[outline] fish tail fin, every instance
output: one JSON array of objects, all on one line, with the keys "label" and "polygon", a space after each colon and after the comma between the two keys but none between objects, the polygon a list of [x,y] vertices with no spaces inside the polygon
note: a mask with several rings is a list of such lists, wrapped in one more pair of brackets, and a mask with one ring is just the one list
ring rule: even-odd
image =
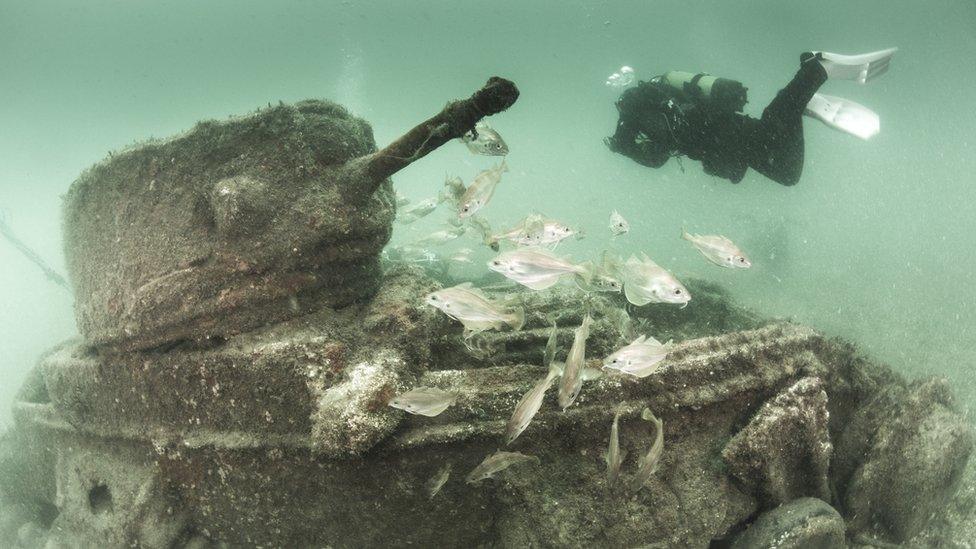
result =
[{"label": "fish tail fin", "polygon": [[603,250],[601,257],[602,268],[607,272],[614,275],[618,275],[619,269],[622,264],[622,262],[619,257],[607,250]]},{"label": "fish tail fin", "polygon": [[643,420],[648,421],[656,422],[657,418],[649,408],[644,408],[642,412],[641,416]]},{"label": "fish tail fin", "polygon": [[512,328],[512,329],[517,331],[522,329],[524,327],[526,319],[525,317],[525,313],[523,308],[515,308],[510,314],[507,322]]},{"label": "fish tail fin", "polygon": [[583,286],[589,286],[593,278],[596,268],[592,261],[587,261],[578,265],[577,271],[575,275],[579,284],[581,280]]},{"label": "fish tail fin", "polygon": [[482,232],[483,240],[484,244],[497,253],[500,249],[500,237],[496,235],[491,235],[490,230],[486,230],[483,227]]},{"label": "fish tail fin", "polygon": [[591,381],[599,379],[604,376],[604,370],[597,368],[584,368],[581,373],[581,376],[584,381]]},{"label": "fish tail fin", "polygon": [[692,239],[691,235],[686,231],[684,227],[682,227],[681,232],[681,238],[686,240],[691,241]]},{"label": "fish tail fin", "polygon": [[588,293],[593,292],[594,290],[590,283],[593,276],[587,277],[582,273],[577,273],[574,277],[574,282],[577,288],[582,291]]},{"label": "fish tail fin", "polygon": [[593,319],[588,312],[584,317],[581,323],[581,325],[585,330],[589,329],[593,322]]},{"label": "fish tail fin", "polygon": [[560,367],[562,363],[557,363],[556,361],[552,361],[549,366],[549,369],[547,373],[547,382],[555,379],[561,376],[564,368]]},{"label": "fish tail fin", "polygon": [[663,422],[658,418],[654,415],[650,408],[644,408],[641,416],[643,420],[649,421],[655,424],[656,428],[659,430],[663,428]]},{"label": "fish tail fin", "polygon": [[485,218],[475,215],[467,219],[468,223],[473,226],[481,233],[484,244],[494,251],[499,251],[499,237],[493,235],[490,223]]}]

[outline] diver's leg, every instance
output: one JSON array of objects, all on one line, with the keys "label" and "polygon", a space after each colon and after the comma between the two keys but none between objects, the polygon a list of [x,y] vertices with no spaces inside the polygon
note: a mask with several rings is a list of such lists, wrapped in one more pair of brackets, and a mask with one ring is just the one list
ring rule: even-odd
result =
[{"label": "diver's leg", "polygon": [[814,95],[828,78],[827,72],[813,56],[804,59],[800,69],[787,85],[779,91],[777,95],[765,109],[762,116],[763,121],[770,120],[776,123],[787,123],[792,126],[794,122],[799,123],[805,108]]},{"label": "diver's leg", "polygon": [[804,147],[801,118],[805,110],[831,126],[866,140],[876,134],[879,128],[877,115],[861,105],[833,96],[819,96],[814,100],[817,91],[827,78],[849,79],[864,83],[885,73],[897,48],[860,55],[848,56],[824,52],[805,53],[801,57],[801,69],[764,111],[762,118],[754,127],[749,145],[749,166],[783,185],[792,185],[798,182],[803,167]]},{"label": "diver's leg", "polygon": [[767,177],[783,185],[793,185],[797,183],[802,172],[804,157],[804,147],[802,117],[807,104],[827,78],[826,71],[815,58],[809,57],[803,61],[800,69],[793,78],[777,95],[765,109],[761,119],[752,127],[750,143],[747,149],[749,166]]}]

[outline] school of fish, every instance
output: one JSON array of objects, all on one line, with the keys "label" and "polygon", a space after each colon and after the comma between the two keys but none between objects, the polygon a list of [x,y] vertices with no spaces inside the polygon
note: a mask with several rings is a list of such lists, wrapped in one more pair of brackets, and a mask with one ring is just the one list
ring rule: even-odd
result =
[{"label": "school of fish", "polygon": [[[498,164],[480,172],[469,186],[458,176],[448,176],[439,194],[413,203],[397,194],[398,220],[406,226],[432,214],[442,204],[448,204],[451,211],[446,227],[384,252],[390,261],[434,263],[440,260],[455,265],[473,262],[471,248],[462,248],[443,256],[431,250],[473,233],[497,255],[486,264],[488,269],[531,291],[543,291],[568,280],[585,292],[622,293],[627,303],[637,308],[654,302],[687,306],[693,297],[675,276],[644,253],[632,254],[625,260],[605,251],[599,261],[575,261],[554,251],[568,237],[582,238],[582,231],[533,211],[510,228],[496,232],[482,215],[509,169],[504,157]],[[594,321],[587,310],[575,332],[564,362],[558,362],[558,328],[554,322],[542,355],[546,374],[529,389],[515,406],[503,433],[503,445],[510,446],[524,433],[543,406],[550,387],[557,385],[556,403],[564,412],[580,398],[585,382],[609,375],[637,381],[655,375],[664,368],[673,342],[663,344],[648,334],[639,334],[623,306],[609,320],[629,342],[600,360],[600,368],[587,367],[586,344]],[[423,300],[461,324],[465,346],[479,332],[502,329],[521,330],[527,315],[516,299],[492,298],[469,282],[428,293]],[[411,414],[432,417],[440,414],[464,398],[461,393],[434,387],[417,387],[393,397],[388,405]],[[693,235],[682,229],[681,238],[689,242],[709,263],[729,269],[747,269],[753,265],[743,251],[724,235]],[[645,407],[639,416],[654,426],[654,437],[645,454],[639,456],[630,486],[635,493],[647,485],[659,468],[664,446],[663,422]],[[498,132],[483,120],[459,139],[473,154],[505,157],[510,149]],[[621,446],[621,418],[630,414],[622,403],[615,409],[605,458],[608,486],[618,486],[627,453]],[[537,457],[499,450],[486,457],[464,479],[470,484],[494,477],[511,466],[540,461]],[[452,462],[440,467],[425,485],[430,498],[435,497],[449,480]],[[609,215],[610,239],[616,239],[630,233],[630,223],[615,209]]]}]

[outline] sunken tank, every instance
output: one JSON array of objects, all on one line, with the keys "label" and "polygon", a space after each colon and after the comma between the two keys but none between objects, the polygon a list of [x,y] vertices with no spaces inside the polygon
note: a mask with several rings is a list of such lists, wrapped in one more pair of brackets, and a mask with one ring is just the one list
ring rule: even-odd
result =
[{"label": "sunken tank", "polygon": [[[907,381],[839,339],[830,339],[807,327],[764,319],[735,305],[721,289],[700,281],[687,282],[696,300],[685,310],[651,304],[632,313],[639,329],[676,342],[660,373],[640,381],[608,376],[585,384],[576,405],[561,413],[550,390],[537,417],[510,448],[540,458],[477,484],[466,484],[464,475],[503,444],[504,426],[521,396],[546,374],[542,351],[555,322],[560,361],[586,311],[595,319],[586,348],[590,367],[632,336],[618,295],[586,295],[566,288],[507,295],[527,311],[521,331],[487,333],[465,346],[458,325],[422,303],[426,292],[458,282],[435,270],[381,264],[377,256],[389,237],[394,205],[389,175],[515,101],[513,84],[494,77],[468,100],[454,102],[383,150],[376,150],[367,124],[336,105],[316,100],[272,107],[236,120],[203,123],[183,136],[118,153],[84,174],[70,190],[65,207],[66,246],[82,338],[61,343],[41,358],[15,399],[13,428],[0,436],[0,546],[193,548],[242,547],[774,547],[920,546],[920,535],[932,536],[933,514],[953,499],[973,446],[972,427],[960,413],[944,380]],[[640,492],[608,485],[603,458],[614,413],[619,410],[626,485],[654,436],[642,408],[648,406],[663,420],[665,449],[658,471]],[[436,418],[409,415],[386,405],[392,396],[420,384],[459,392],[458,403]],[[430,497],[427,482],[447,465],[452,472],[439,494]]]}]

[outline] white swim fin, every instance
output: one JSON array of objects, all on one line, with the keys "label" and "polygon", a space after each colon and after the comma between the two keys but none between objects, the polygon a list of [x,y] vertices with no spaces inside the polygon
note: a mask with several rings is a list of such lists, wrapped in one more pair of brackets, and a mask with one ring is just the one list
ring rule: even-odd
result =
[{"label": "white swim fin", "polygon": [[889,67],[891,59],[898,48],[895,47],[865,54],[851,55],[845,55],[827,52],[811,52],[818,56],[818,60],[824,68],[831,79],[852,80],[862,84],[885,73]]},{"label": "white swim fin", "polygon": [[866,107],[853,101],[838,97],[816,93],[806,106],[804,114],[820,120],[825,124],[840,131],[850,134],[865,140],[869,139],[880,132],[880,120],[878,115]]}]

